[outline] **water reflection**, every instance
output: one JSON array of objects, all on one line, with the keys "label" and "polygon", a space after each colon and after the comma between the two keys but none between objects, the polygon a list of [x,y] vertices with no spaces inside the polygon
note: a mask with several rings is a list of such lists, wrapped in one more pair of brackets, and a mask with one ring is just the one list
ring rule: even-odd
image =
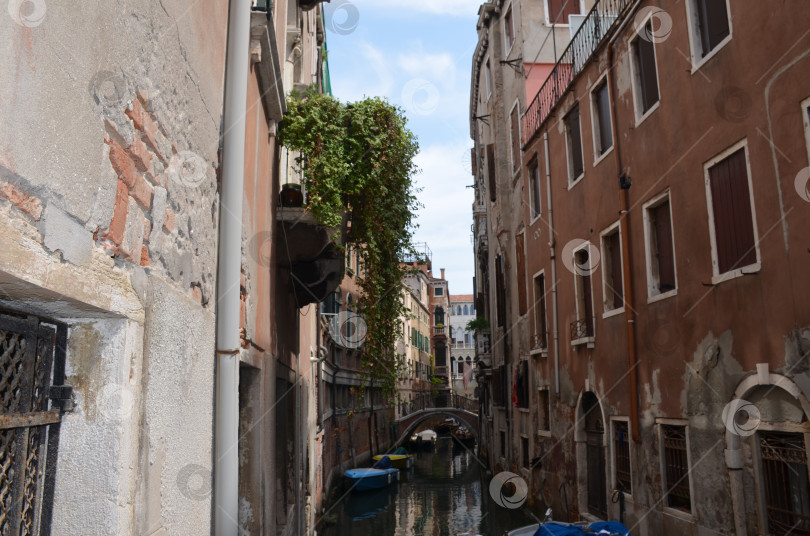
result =
[{"label": "water reflection", "polygon": [[358,535],[381,536],[466,536],[478,535],[501,536],[505,531],[535,522],[524,509],[511,510],[500,507],[493,502],[488,493],[488,479],[483,478],[483,470],[472,451],[457,444],[451,438],[440,438],[433,452],[416,453],[414,468],[408,472],[401,472],[401,482],[382,490],[349,494],[338,504],[332,507],[337,514],[337,524],[319,529],[318,534],[326,536]]}]

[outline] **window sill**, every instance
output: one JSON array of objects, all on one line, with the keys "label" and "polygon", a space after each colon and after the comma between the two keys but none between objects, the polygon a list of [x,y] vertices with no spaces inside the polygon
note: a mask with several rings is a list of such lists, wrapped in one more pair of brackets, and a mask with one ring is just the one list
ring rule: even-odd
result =
[{"label": "window sill", "polygon": [[[615,143],[603,153],[596,158],[593,163],[594,168],[600,163],[609,155],[614,151]],[[596,147],[594,150],[594,154],[596,154]]]},{"label": "window sill", "polygon": [[591,336],[589,337],[584,337],[577,339],[571,341],[571,346],[577,346],[587,344],[589,348],[594,348],[595,337]]},{"label": "window sill", "polygon": [[761,261],[753,264],[721,274],[712,276],[712,285],[717,285],[721,283],[747,275],[755,274],[761,271]]},{"label": "window sill", "polygon": [[697,61],[695,61],[695,56],[693,52],[692,56],[692,65],[691,74],[693,75],[699,71],[704,65],[716,55],[730,42],[732,38],[732,34],[731,33],[722,41],[712,50],[706,55]]},{"label": "window sill", "polygon": [[[520,410],[518,411],[521,413],[529,414],[531,410],[529,409],[531,408],[524,408],[520,407],[516,409]],[[525,436],[525,434],[520,434],[523,436]]]},{"label": "window sill", "polygon": [[664,300],[672,297],[676,296],[678,292],[676,287],[676,289],[671,290],[660,294],[648,295],[647,304],[649,304]]},{"label": "window sill", "polygon": [[603,313],[602,318],[604,319],[619,315],[625,312],[625,307],[623,306],[618,308],[607,311]]},{"label": "window sill", "polygon": [[532,356],[536,356],[539,355],[543,357],[548,357],[548,349],[546,348],[535,348],[537,349],[533,349],[528,353]]},{"label": "window sill", "polygon": [[664,506],[662,510],[663,513],[679,519],[690,523],[694,522],[694,517],[692,513],[682,510],[666,506]]},{"label": "window sill", "polygon": [[549,430],[537,430],[537,435],[541,437],[551,438],[552,436],[551,431]]},{"label": "window sill", "polygon": [[573,180],[569,179],[568,188],[569,191],[579,183],[581,182],[585,175],[584,171],[577,177]]},{"label": "window sill", "polygon": [[648,110],[641,115],[637,117],[635,127],[636,129],[660,107],[660,94],[659,96],[659,100]]},{"label": "window sill", "polygon": [[[531,216],[530,221],[530,227],[534,225],[537,221],[541,219],[542,214],[541,213],[537,213],[537,214]],[[530,210],[534,210],[532,209],[530,208]]]}]

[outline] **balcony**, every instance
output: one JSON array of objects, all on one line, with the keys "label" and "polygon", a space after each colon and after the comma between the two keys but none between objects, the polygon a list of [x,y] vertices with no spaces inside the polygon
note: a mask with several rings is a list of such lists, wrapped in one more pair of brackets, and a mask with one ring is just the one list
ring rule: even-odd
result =
[{"label": "balcony", "polygon": [[543,354],[547,354],[548,343],[546,331],[540,333],[531,335],[529,344],[530,350],[531,355]]},{"label": "balcony", "polygon": [[443,326],[435,326],[433,329],[433,335],[436,336],[444,336],[446,333],[446,328]]},{"label": "balcony", "polygon": [[571,86],[599,48],[630,11],[633,0],[597,0],[572,39],[536,96],[529,105],[523,117],[523,141],[525,145],[534,138],[566,92]]},{"label": "balcony", "polygon": [[587,344],[589,348],[594,348],[594,339],[593,318],[586,317],[585,319],[575,321],[570,324],[570,338],[572,346],[583,344]]}]

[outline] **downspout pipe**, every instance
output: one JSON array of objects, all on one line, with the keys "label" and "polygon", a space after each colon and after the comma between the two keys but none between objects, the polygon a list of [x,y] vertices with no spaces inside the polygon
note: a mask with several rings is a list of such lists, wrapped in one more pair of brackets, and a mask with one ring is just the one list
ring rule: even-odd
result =
[{"label": "downspout pipe", "polygon": [[219,226],[216,331],[216,376],[214,492],[215,499],[214,536],[236,536],[238,532],[238,408],[241,254],[241,241],[243,204],[247,85],[249,70],[249,49],[251,6],[250,0],[231,0],[229,10],[223,126],[223,159]]},{"label": "downspout pipe", "polygon": [[[628,375],[630,386],[630,405],[631,433],[634,442],[640,443],[639,396],[638,376],[637,372],[638,360],[636,345],[636,332],[630,245],[629,234],[629,208],[628,191],[630,187],[629,176],[625,178],[620,145],[621,139],[617,113],[616,98],[615,76],[610,76],[610,91],[614,97],[611,101],[611,111],[614,130],[617,134],[614,138],[617,173],[620,184],[620,239],[622,255],[622,282],[624,293],[624,298],[629,369]],[[608,65],[612,67],[614,63],[614,41],[619,34],[618,31],[608,45]]]},{"label": "downspout pipe", "polygon": [[548,225],[551,266],[552,292],[552,309],[553,325],[555,380],[555,392],[557,397],[560,397],[559,343],[558,308],[556,262],[556,240],[553,221],[551,178],[550,162],[549,141],[548,133],[546,130],[543,135],[544,143],[547,201],[548,201]]}]

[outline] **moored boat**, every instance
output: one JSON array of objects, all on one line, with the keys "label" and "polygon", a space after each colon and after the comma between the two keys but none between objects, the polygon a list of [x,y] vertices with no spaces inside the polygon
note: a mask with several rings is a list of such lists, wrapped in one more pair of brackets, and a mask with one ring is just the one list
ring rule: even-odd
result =
[{"label": "moored boat", "polygon": [[456,441],[466,446],[471,445],[475,443],[475,437],[472,432],[463,426],[460,427],[452,433],[453,436]]},{"label": "moored boat", "polygon": [[435,444],[438,436],[433,430],[427,429],[412,435],[409,441],[412,446],[416,448],[432,448]]},{"label": "moored boat", "polygon": [[443,436],[448,435],[452,433],[459,428],[459,424],[457,420],[452,417],[448,417],[442,423],[437,426],[436,431],[438,435]]},{"label": "moored boat", "polygon": [[365,491],[383,488],[398,481],[399,469],[393,468],[386,469],[372,468],[358,468],[345,471],[345,477],[348,485],[355,491]]},{"label": "moored boat", "polygon": [[376,462],[382,460],[383,457],[386,456],[390,459],[392,467],[402,470],[406,470],[413,467],[413,460],[412,456],[408,454],[404,455],[391,454],[389,455],[377,455],[372,458]]}]

